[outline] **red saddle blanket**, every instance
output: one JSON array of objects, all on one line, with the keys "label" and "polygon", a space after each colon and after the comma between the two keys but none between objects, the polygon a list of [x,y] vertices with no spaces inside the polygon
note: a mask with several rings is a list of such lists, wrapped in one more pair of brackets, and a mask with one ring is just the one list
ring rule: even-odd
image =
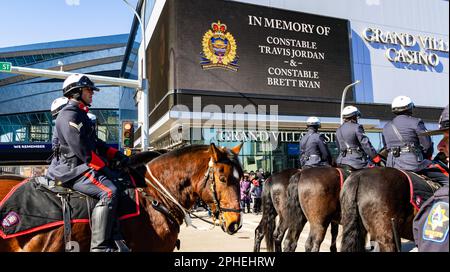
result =
[{"label": "red saddle blanket", "polygon": [[[5,239],[35,232],[41,230],[57,226],[63,225],[62,202],[60,197],[46,186],[34,179],[27,179],[14,187],[0,203],[0,236]],[[71,223],[88,223],[91,212],[98,200],[92,198],[74,191],[68,195],[68,202],[71,213]],[[140,210],[138,198],[138,193],[133,179],[131,178],[131,184],[123,188],[122,192],[119,198],[117,213],[120,220],[138,216]],[[64,187],[58,191],[65,192]]]}]

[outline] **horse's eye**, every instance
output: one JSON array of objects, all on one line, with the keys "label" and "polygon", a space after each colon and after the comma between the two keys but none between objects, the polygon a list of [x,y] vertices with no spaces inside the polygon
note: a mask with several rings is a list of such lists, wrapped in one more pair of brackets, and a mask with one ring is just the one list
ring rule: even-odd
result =
[{"label": "horse's eye", "polygon": [[226,182],[226,180],[225,176],[221,176],[220,175],[219,180],[224,183]]}]

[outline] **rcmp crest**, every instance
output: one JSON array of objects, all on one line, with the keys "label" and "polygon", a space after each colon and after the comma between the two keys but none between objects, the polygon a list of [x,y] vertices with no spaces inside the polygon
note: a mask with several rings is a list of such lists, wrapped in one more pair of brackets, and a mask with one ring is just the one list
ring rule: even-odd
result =
[{"label": "rcmp crest", "polygon": [[231,33],[227,31],[227,26],[219,21],[211,24],[211,29],[207,31],[204,35],[202,40],[202,44],[203,50],[201,54],[201,65],[204,70],[210,69],[219,68],[230,70],[236,72],[239,68],[237,64],[238,59],[237,52],[237,48],[236,41]]}]

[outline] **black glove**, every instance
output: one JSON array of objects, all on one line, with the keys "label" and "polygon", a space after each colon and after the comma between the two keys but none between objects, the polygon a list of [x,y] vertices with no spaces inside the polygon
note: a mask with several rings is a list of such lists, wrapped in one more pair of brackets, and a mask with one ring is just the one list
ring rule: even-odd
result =
[{"label": "black glove", "polygon": [[99,171],[101,172],[111,179],[112,180],[116,179],[120,177],[120,172],[114,171],[115,170],[108,167],[104,167]]},{"label": "black glove", "polygon": [[129,163],[129,157],[125,155],[119,151],[119,152],[116,153],[114,158],[112,162],[112,167],[115,169],[123,169],[127,167]]}]

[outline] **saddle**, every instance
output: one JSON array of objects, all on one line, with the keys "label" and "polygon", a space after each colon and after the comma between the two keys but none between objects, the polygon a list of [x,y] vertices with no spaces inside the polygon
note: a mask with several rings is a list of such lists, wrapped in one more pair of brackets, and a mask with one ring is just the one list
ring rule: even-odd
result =
[{"label": "saddle", "polygon": [[410,202],[416,211],[419,211],[422,204],[433,195],[435,191],[436,191],[442,186],[435,182],[434,182],[429,178],[423,175],[420,175],[414,172],[401,170],[407,177],[409,182],[410,190]]},{"label": "saddle", "polygon": [[[66,244],[70,241],[71,223],[89,223],[90,219],[90,215],[98,200],[68,188],[56,185],[54,181],[44,177],[35,177],[24,181],[14,187],[11,191],[0,203],[0,236],[5,239],[28,234],[52,227],[64,225],[64,236]],[[123,220],[134,217],[139,215],[140,208],[138,198],[138,192],[131,177],[131,184],[125,185],[123,184],[117,185],[122,188],[117,210],[117,216],[119,220]]]}]

